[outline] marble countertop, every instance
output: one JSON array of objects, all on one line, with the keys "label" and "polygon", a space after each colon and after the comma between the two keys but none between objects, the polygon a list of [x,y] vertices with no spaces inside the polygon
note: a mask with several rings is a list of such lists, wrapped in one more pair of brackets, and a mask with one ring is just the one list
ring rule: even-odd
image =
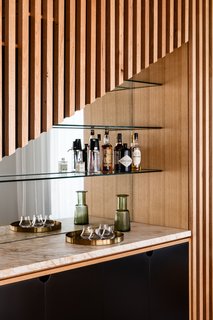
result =
[{"label": "marble countertop", "polygon": [[[65,237],[66,232],[79,229],[79,226],[74,226],[69,219],[62,221],[63,226],[61,231],[56,234],[46,236],[35,234],[21,234],[10,231],[8,227],[0,227],[0,238],[3,237],[0,241],[0,285],[3,280],[37,272],[44,270],[53,269],[57,267],[69,265],[76,263],[121,253],[129,251],[165,243],[190,237],[192,233],[187,230],[137,223],[131,223],[131,231],[124,234],[124,241],[118,244],[97,247],[93,246],[74,245],[66,242]],[[91,222],[96,224],[100,222],[110,223],[113,222],[107,219],[93,218]]]}]

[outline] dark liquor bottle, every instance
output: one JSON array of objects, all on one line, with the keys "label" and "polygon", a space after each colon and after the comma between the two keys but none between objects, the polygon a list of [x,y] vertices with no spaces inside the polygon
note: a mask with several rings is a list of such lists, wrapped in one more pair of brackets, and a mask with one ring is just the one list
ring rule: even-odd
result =
[{"label": "dark liquor bottle", "polygon": [[121,165],[121,172],[131,172],[132,159],[131,156],[131,150],[128,148],[126,143],[124,143],[123,148],[121,151],[121,159],[119,161]]},{"label": "dark liquor bottle", "polygon": [[102,159],[103,157],[102,164],[102,169],[103,173],[107,174],[108,173],[112,173],[112,168],[113,164],[112,163],[113,159],[112,146],[110,143],[109,134],[109,130],[106,129],[105,131],[104,140],[104,144],[102,146]]},{"label": "dark liquor bottle", "polygon": [[123,148],[122,141],[122,134],[120,133],[118,133],[117,137],[117,141],[116,145],[114,149],[114,171],[117,172],[121,172],[122,168],[121,170],[122,164],[119,162],[122,156],[121,157],[121,152]]}]

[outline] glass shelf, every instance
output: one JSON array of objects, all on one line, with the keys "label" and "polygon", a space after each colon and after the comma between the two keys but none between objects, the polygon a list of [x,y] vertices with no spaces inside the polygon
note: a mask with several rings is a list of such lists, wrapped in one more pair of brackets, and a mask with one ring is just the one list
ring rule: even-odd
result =
[{"label": "glass shelf", "polygon": [[61,173],[57,172],[53,173],[49,173],[29,174],[9,175],[0,175],[0,183],[13,182],[31,181],[46,180],[66,179],[75,178],[79,178],[105,176],[113,176],[137,174],[148,173],[156,172],[160,172],[163,170],[159,169],[143,169],[141,170],[136,172],[120,173],[102,174],[104,173],[96,174],[79,173],[73,172],[67,172]]},{"label": "glass shelf", "polygon": [[110,92],[118,91],[127,90],[128,90],[144,88],[151,87],[160,86],[163,84],[159,83],[143,81],[139,80],[129,79],[130,80],[125,80],[121,85],[117,86],[115,86],[117,87]]},{"label": "glass shelf", "polygon": [[58,125],[53,125],[53,128],[56,129],[92,129],[103,130],[107,129],[110,131],[116,131],[121,130],[119,131],[132,130],[138,130],[155,129],[161,129],[164,127],[158,126],[131,126],[129,125],[125,126],[121,126],[103,125],[92,125],[94,124],[87,125],[65,124],[56,124]]}]

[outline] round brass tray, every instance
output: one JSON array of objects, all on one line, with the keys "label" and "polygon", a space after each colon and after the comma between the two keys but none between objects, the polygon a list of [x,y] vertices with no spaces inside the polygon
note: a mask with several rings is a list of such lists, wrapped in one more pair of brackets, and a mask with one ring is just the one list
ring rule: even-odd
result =
[{"label": "round brass tray", "polygon": [[124,240],[124,234],[118,231],[115,231],[115,238],[113,239],[106,239],[90,240],[81,238],[80,235],[82,231],[83,230],[77,230],[79,231],[68,232],[66,235],[66,242],[73,244],[87,245],[98,246],[108,245],[115,244],[119,243]]},{"label": "round brass tray", "polygon": [[37,233],[40,233],[49,232],[61,229],[61,222],[57,221],[54,221],[54,226],[50,226],[34,227],[24,228],[19,226],[19,221],[17,221],[10,224],[10,230],[17,232]]}]

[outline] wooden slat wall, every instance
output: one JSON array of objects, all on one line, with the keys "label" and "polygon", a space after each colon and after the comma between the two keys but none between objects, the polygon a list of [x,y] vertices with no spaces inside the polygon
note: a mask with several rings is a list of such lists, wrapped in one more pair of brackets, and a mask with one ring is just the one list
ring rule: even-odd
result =
[{"label": "wooden slat wall", "polygon": [[12,154],[17,147],[22,147],[27,144],[28,140],[38,137],[40,133],[51,128],[53,124],[61,123],[65,117],[70,116],[77,110],[92,102],[98,97],[102,97],[106,92],[114,89],[116,85],[120,85],[124,79],[128,79],[165,55],[188,40],[189,0],[183,0],[94,0],[1,0],[3,16],[2,29],[2,37],[3,55],[0,59],[0,77],[2,77],[2,90],[0,96],[0,107],[3,100],[2,116],[0,121],[3,125],[0,136],[2,142],[1,147],[0,157]]},{"label": "wooden slat wall", "polygon": [[[212,204],[213,188],[212,184],[213,152],[213,114],[212,91],[213,93],[212,81],[213,51],[212,52],[213,32],[213,0],[197,0],[191,2],[190,15],[189,67],[190,105],[191,115],[190,130],[191,134],[190,167],[191,168],[190,175],[192,183],[190,190],[190,227],[193,233],[192,250],[192,310],[193,320],[213,319],[213,302],[212,298],[213,288],[213,220]],[[188,5],[187,1],[184,5]]]}]

